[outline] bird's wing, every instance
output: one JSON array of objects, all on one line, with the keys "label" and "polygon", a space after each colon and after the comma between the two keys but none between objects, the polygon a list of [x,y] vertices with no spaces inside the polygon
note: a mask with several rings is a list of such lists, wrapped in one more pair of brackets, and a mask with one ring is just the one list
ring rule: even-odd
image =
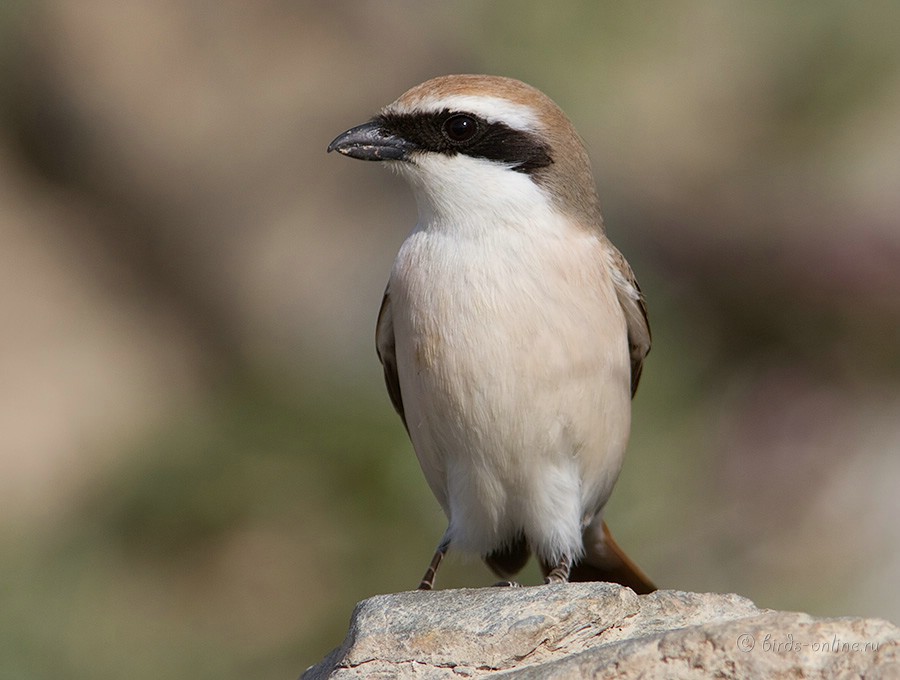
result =
[{"label": "bird's wing", "polygon": [[631,268],[620,252],[610,245],[612,262],[613,280],[618,300],[625,315],[631,363],[631,390],[634,397],[641,375],[643,362],[651,347],[651,336],[645,300]]},{"label": "bird's wing", "polygon": [[376,348],[379,359],[383,367],[385,382],[391,402],[406,426],[406,421],[398,375],[395,346],[395,337],[393,325],[393,319],[389,286],[385,291],[378,317],[376,327]]}]

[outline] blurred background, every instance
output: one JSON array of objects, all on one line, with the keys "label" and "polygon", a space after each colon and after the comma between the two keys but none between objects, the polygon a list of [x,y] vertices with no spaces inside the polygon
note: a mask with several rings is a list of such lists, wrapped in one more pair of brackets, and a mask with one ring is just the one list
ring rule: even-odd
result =
[{"label": "blurred background", "polygon": [[[900,620],[900,128],[900,6],[895,2],[683,0],[667,3],[415,2],[82,2],[22,0],[0,4],[0,678],[293,678],[339,643],[358,599],[415,587],[445,526],[385,392],[373,345],[375,319],[394,253],[417,216],[402,180],[379,167],[324,154],[328,141],[427,77],[456,71],[516,76],[544,90],[568,112],[590,148],[610,235],[632,263],[648,300],[655,341],[635,403],[633,442],[607,517],[620,542],[662,588],[738,592],[767,607]],[[440,587],[488,585],[494,580],[482,565],[451,556],[439,575]]]}]

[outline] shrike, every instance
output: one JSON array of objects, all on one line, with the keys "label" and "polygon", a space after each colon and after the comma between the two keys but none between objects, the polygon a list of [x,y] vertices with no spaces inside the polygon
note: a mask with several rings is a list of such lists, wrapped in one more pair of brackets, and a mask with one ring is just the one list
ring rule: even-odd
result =
[{"label": "shrike", "polygon": [[620,471],[630,429],[631,403],[651,341],[645,303],[631,268],[605,234],[588,156],[579,136],[561,109],[539,90],[510,78],[476,75],[437,77],[411,89],[369,121],[338,136],[327,149],[358,159],[389,162],[410,182],[418,205],[418,223],[402,245],[394,263],[377,322],[376,343],[390,397],[406,428],[427,481],[449,520],[448,528],[419,587],[431,590],[438,565],[449,547],[479,554],[498,576],[509,580],[535,553],[547,583],[601,580],[618,582],[644,594],[655,587],[614,542],[601,515]]}]

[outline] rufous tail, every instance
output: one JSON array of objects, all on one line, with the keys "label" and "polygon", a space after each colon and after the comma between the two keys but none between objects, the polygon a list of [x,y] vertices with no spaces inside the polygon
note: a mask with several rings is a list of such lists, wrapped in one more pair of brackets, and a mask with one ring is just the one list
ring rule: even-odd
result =
[{"label": "rufous tail", "polygon": [[573,582],[590,581],[614,582],[630,588],[637,594],[647,594],[656,590],[656,586],[644,573],[624,552],[614,540],[605,522],[601,520],[591,524],[584,533],[585,557],[574,565],[571,570],[569,580]]}]

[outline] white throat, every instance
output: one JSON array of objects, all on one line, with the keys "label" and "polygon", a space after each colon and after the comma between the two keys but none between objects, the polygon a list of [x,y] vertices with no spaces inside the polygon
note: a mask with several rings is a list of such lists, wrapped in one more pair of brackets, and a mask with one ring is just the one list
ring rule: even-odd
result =
[{"label": "white throat", "polygon": [[544,190],[536,184],[528,174],[516,171],[508,166],[492,161],[459,154],[452,156],[432,154],[420,154],[411,164],[400,164],[400,170],[408,179],[415,195],[419,216],[418,228],[439,228],[444,225],[457,231],[462,235],[473,229],[480,231],[485,228],[498,229],[505,225],[520,230],[524,228],[546,230],[559,216]]}]

